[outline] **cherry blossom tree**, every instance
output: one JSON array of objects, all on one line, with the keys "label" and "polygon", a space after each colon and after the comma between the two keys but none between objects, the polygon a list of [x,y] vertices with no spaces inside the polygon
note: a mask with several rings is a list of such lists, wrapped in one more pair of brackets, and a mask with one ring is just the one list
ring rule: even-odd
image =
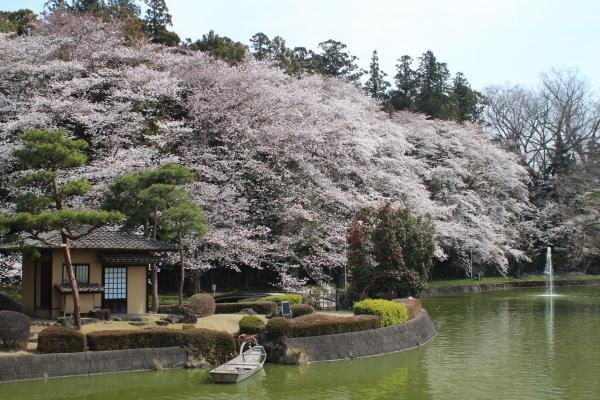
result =
[{"label": "cherry blossom tree", "polygon": [[[16,37],[0,36],[0,160],[3,169],[18,132],[28,128],[62,128],[91,144],[90,164],[75,172],[94,183],[93,191],[80,200],[82,205],[97,204],[112,177],[173,161],[192,169],[196,180],[188,186],[195,200],[207,214],[208,234],[196,248],[187,247],[186,268],[197,269],[249,267],[279,271],[282,285],[298,287],[309,280],[327,286],[331,281],[331,272],[346,265],[346,232],[357,210],[389,201],[396,207],[408,208],[418,215],[429,216],[435,227],[435,255],[437,260],[473,258],[504,273],[512,261],[525,259],[520,239],[529,229],[523,221],[529,211],[526,171],[519,165],[516,157],[496,147],[475,125],[427,120],[424,116],[404,112],[391,115],[380,111],[379,105],[353,85],[339,78],[314,75],[291,77],[271,64],[248,57],[243,63],[232,67],[203,53],[164,47],[143,41],[125,42],[120,24],[101,22],[85,15],[51,15],[31,35]],[[3,208],[10,209],[13,190],[2,176],[0,188],[9,194]]]}]

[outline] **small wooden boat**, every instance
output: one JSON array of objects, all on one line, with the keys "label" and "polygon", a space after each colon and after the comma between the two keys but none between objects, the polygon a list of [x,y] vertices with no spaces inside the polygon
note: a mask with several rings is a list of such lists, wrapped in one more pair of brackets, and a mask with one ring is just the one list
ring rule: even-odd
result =
[{"label": "small wooden boat", "polygon": [[267,354],[262,346],[255,346],[243,352],[245,343],[241,345],[240,355],[220,366],[210,371],[210,375],[215,383],[236,383],[246,379],[252,376],[263,368],[263,365],[266,359]]}]

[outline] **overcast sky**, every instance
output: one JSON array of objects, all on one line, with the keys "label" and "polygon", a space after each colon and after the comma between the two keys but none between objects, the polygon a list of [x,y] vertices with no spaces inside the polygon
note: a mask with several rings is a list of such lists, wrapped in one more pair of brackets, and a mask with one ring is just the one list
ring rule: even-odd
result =
[{"label": "overcast sky", "polygon": [[[540,73],[554,67],[578,68],[596,89],[600,89],[600,0],[428,0],[190,0],[167,0],[174,23],[174,29],[182,39],[189,37],[195,40],[212,29],[217,33],[245,43],[255,32],[262,32],[271,37],[279,34],[286,40],[288,47],[302,46],[315,49],[319,42],[332,38],[346,43],[350,51],[360,57],[360,66],[367,68],[372,50],[377,48],[382,67],[390,76],[394,75],[396,61],[402,54],[409,54],[415,58],[428,49],[432,49],[439,60],[447,62],[452,73],[462,71],[476,89],[489,84],[505,82],[535,84]],[[37,12],[41,11],[46,0],[0,0],[0,10],[30,8]]]}]

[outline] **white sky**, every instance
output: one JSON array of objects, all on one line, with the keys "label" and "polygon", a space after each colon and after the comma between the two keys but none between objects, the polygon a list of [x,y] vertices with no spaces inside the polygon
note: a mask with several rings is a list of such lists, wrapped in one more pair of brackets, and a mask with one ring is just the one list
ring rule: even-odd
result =
[{"label": "white sky", "polygon": [[[316,49],[318,43],[331,38],[344,42],[352,53],[360,57],[360,67],[367,68],[373,48],[378,50],[381,66],[390,76],[394,75],[396,59],[407,53],[415,58],[428,49],[432,49],[440,61],[447,62],[452,73],[462,70],[474,87],[479,89],[488,84],[507,82],[529,84],[536,84],[539,73],[554,67],[578,68],[591,82],[596,89],[600,88],[600,0],[431,0],[427,1],[383,0],[167,0],[174,23],[174,29],[182,39],[189,37],[195,40],[212,29],[220,35],[246,43],[255,32],[262,32],[271,37],[279,34],[286,39],[288,47],[303,46]],[[26,7],[38,12],[42,10],[45,0],[0,0],[0,10],[12,10]]]}]

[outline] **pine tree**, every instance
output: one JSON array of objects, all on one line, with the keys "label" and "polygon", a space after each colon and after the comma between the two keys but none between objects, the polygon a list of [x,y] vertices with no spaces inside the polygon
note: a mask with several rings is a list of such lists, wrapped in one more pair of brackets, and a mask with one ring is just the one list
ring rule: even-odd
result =
[{"label": "pine tree", "polygon": [[417,74],[412,68],[413,59],[409,55],[404,55],[398,60],[400,64],[397,64],[397,72],[395,76],[396,90],[392,91],[390,102],[395,110],[414,109],[414,104],[417,93],[417,88],[418,84],[417,79]]},{"label": "pine tree", "polygon": [[221,59],[227,62],[231,65],[236,65],[242,62],[246,56],[247,46],[239,42],[235,42],[227,37],[222,37],[215,33],[211,30],[208,34],[203,35],[202,39],[194,42],[187,45],[190,50],[197,50],[209,53],[213,57]]},{"label": "pine tree", "polygon": [[387,91],[391,84],[384,79],[388,75],[380,69],[378,57],[376,49],[373,52],[368,74],[369,74],[369,78],[365,84],[365,91],[372,97],[378,100],[382,101],[387,98]]},{"label": "pine tree", "polygon": [[49,12],[68,12],[91,13],[97,16],[101,15],[107,7],[107,5],[104,0],[72,0],[70,3],[66,0],[48,0],[45,4],[45,9]]},{"label": "pine tree", "polygon": [[156,209],[161,209],[160,224],[165,230],[165,236],[175,238],[178,244],[179,250],[179,298],[178,303],[181,307],[183,300],[183,293],[185,278],[184,241],[183,240],[184,236],[190,234],[201,236],[206,232],[205,220],[205,216],[203,212],[193,199],[189,192],[170,184],[154,184],[139,193],[139,198],[145,203]]},{"label": "pine tree", "polygon": [[37,17],[34,12],[28,9],[21,9],[13,12],[7,11],[0,11],[0,32],[5,33],[14,32],[18,35],[23,35],[28,33],[33,23],[36,21]]},{"label": "pine tree", "polygon": [[144,0],[144,2],[148,8],[144,20],[147,32],[153,42],[164,44],[168,46],[175,46],[180,42],[178,35],[175,33],[167,30],[167,26],[172,26],[172,17],[164,0]]},{"label": "pine tree", "polygon": [[419,59],[419,66],[417,71],[418,91],[415,104],[417,111],[422,112],[434,118],[443,119],[448,119],[452,112],[451,102],[448,93],[449,86],[448,81],[450,76],[448,71],[447,64],[438,62],[432,51],[428,49]]},{"label": "pine tree", "polygon": [[347,46],[341,42],[330,39],[324,42],[319,43],[319,47],[322,51],[318,54],[314,54],[316,72],[326,75],[331,76],[344,78],[356,84],[365,72],[359,68],[357,64],[358,57],[350,54],[346,51]]},{"label": "pine tree", "polygon": [[66,139],[64,131],[27,130],[18,136],[24,145],[12,153],[25,173],[17,184],[24,190],[16,200],[17,209],[15,214],[0,218],[3,229],[14,235],[19,233],[27,238],[33,239],[48,245],[56,245],[46,239],[45,234],[56,232],[60,235],[67,276],[70,284],[73,300],[73,320],[76,328],[80,329],[80,305],[78,288],[72,265],[70,246],[71,242],[86,236],[103,225],[119,221],[123,216],[117,211],[80,210],[70,206],[74,197],[80,196],[91,190],[91,185],[85,178],[62,181],[58,179],[62,171],[74,169],[84,165],[87,159],[84,153],[88,146],[85,141]]},{"label": "pine tree", "polygon": [[271,44],[271,42],[267,35],[261,32],[259,32],[252,36],[250,40],[252,51],[253,49],[253,54],[257,60],[262,60],[268,58]]},{"label": "pine tree", "polygon": [[[162,224],[161,215],[167,206],[156,187],[160,187],[163,192],[167,192],[166,186],[171,192],[179,185],[190,183],[194,177],[186,167],[174,164],[165,164],[157,168],[122,176],[118,178],[109,186],[110,194],[103,202],[103,209],[121,211],[125,216],[125,226],[131,229],[143,228],[144,235],[155,239],[159,237],[159,231],[165,231],[166,227]],[[156,313],[158,306],[158,270],[157,265],[151,265],[152,311]],[[151,197],[155,193],[159,197]]]},{"label": "pine tree", "polygon": [[481,96],[478,92],[473,90],[462,72],[458,72],[455,76],[451,95],[454,109],[454,113],[453,119],[460,123],[469,122],[478,122],[482,111],[482,108],[480,102]]}]

